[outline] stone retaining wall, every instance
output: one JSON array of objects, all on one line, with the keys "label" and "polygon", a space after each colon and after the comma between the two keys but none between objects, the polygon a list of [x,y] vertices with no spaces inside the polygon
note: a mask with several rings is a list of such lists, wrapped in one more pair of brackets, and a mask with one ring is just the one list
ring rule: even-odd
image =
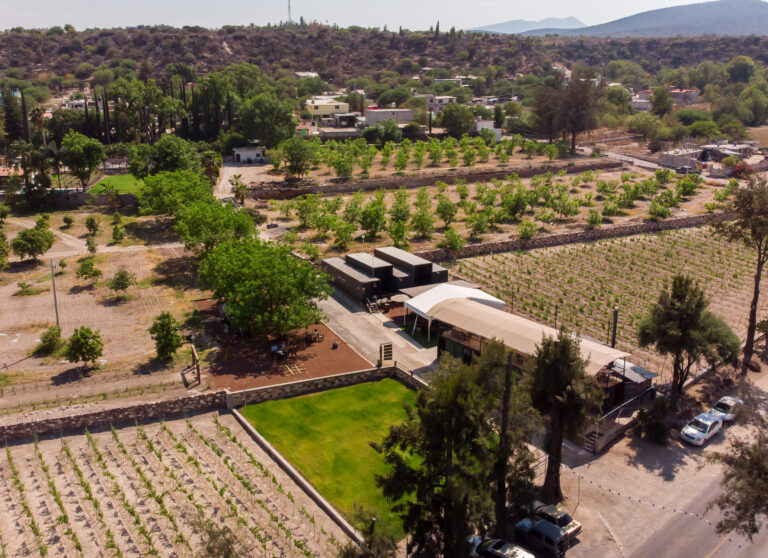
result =
[{"label": "stone retaining wall", "polygon": [[227,393],[222,391],[207,394],[193,395],[167,400],[98,411],[63,417],[51,418],[0,426],[0,440],[7,442],[54,434],[112,425],[124,424],[155,419],[159,419],[224,408],[227,400]]},{"label": "stone retaining wall", "polygon": [[571,233],[537,236],[531,239],[523,239],[517,238],[509,240],[468,245],[458,252],[453,252],[443,249],[418,252],[414,254],[434,262],[445,261],[457,258],[467,258],[496,253],[543,248],[575,243],[588,242],[612,238],[684,228],[700,227],[727,218],[726,214],[719,213],[669,219],[655,222],[651,221],[640,223],[595,229]]},{"label": "stone retaining wall", "polygon": [[555,162],[547,166],[525,167],[512,167],[502,170],[494,171],[456,172],[448,174],[444,173],[393,176],[382,179],[370,179],[320,185],[289,187],[291,186],[278,186],[270,188],[258,188],[250,191],[254,199],[289,199],[312,193],[318,193],[323,195],[353,193],[359,191],[372,191],[380,189],[396,189],[402,186],[410,189],[433,185],[437,180],[453,185],[459,177],[469,182],[486,181],[493,179],[504,179],[514,172],[522,178],[530,178],[534,175],[565,170],[569,174],[577,174],[589,170],[605,170],[622,168],[621,161],[602,159],[595,159],[577,163]]},{"label": "stone retaining wall", "polygon": [[428,384],[416,376],[396,365],[391,367],[376,368],[292,382],[284,384],[249,389],[227,394],[226,402],[228,409],[234,409],[250,404],[255,404],[267,401],[295,397],[368,382],[379,381],[386,378],[392,378],[413,389],[426,388]]}]

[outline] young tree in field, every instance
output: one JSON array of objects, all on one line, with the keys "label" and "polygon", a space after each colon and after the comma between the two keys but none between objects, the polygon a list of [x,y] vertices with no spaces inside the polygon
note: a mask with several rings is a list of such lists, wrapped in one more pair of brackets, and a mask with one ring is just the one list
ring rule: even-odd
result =
[{"label": "young tree in field", "polygon": [[181,324],[168,312],[161,312],[154,320],[148,331],[155,344],[157,357],[162,360],[168,360],[174,356],[183,343],[183,339],[180,333]]},{"label": "young tree in field", "polygon": [[433,139],[429,140],[427,149],[431,167],[432,166],[438,166],[442,160],[443,156],[443,147],[441,143]]},{"label": "young tree in field", "polygon": [[199,274],[216,297],[227,301],[226,313],[234,326],[259,335],[282,335],[295,329],[316,323],[323,317],[315,302],[327,297],[330,292],[326,275],[317,271],[311,264],[290,256],[290,246],[262,242],[254,237],[241,240],[229,240],[215,247],[201,263]]},{"label": "young tree in field", "polygon": [[427,206],[423,206],[418,208],[411,218],[411,225],[416,232],[423,238],[427,239],[431,238],[431,235],[434,230],[434,219],[431,208]]},{"label": "young tree in field", "polygon": [[88,251],[91,255],[95,255],[97,251],[97,246],[94,234],[89,234],[86,238],[86,247]]},{"label": "young tree in field", "polygon": [[235,198],[241,205],[245,203],[245,199],[247,194],[248,187],[242,180],[242,174],[234,174],[228,181],[232,188],[233,195]]},{"label": "young tree in field", "polygon": [[68,361],[74,363],[83,362],[84,367],[88,367],[88,363],[94,363],[103,353],[103,342],[99,332],[84,326],[75,330],[68,341],[65,356]]},{"label": "young tree in field", "polygon": [[136,284],[136,279],[133,274],[124,269],[120,269],[108,282],[108,287],[115,292],[120,291],[123,293],[122,297],[126,299],[127,293],[127,289]]},{"label": "young tree in field", "polygon": [[334,230],[334,246],[343,251],[347,250],[353,239],[356,229],[356,225],[353,223],[348,223],[340,219],[336,224]]},{"label": "young tree in field", "polygon": [[11,248],[13,252],[23,259],[27,256],[32,259],[36,259],[41,255],[48,251],[53,245],[55,241],[55,236],[51,231],[43,227],[36,227],[29,229],[25,229],[19,232],[17,236],[11,241]]},{"label": "young tree in field", "polygon": [[100,222],[97,216],[89,215],[86,219],[86,227],[89,232],[89,234],[94,235],[98,234],[100,227]]},{"label": "young tree in field", "polygon": [[125,238],[125,233],[123,228],[120,224],[115,224],[112,229],[112,244],[119,244]]},{"label": "young tree in field", "polygon": [[677,411],[679,398],[692,366],[704,360],[713,366],[720,362],[736,361],[739,350],[739,339],[722,320],[709,311],[704,291],[689,276],[675,275],[671,287],[663,290],[647,316],[640,322],[638,334],[640,345],[644,347],[651,345],[662,355],[671,355],[673,360],[673,373],[670,405],[673,411]]},{"label": "young tree in field", "polygon": [[742,373],[746,375],[754,350],[754,342],[757,319],[757,312],[760,294],[760,285],[764,268],[768,258],[768,182],[764,176],[752,178],[746,188],[737,188],[732,202],[727,206],[726,211],[732,213],[735,219],[727,221],[722,221],[716,226],[716,230],[730,240],[740,242],[752,250],[755,256],[755,268],[753,292],[750,306],[746,341],[743,352]]},{"label": "young tree in field", "polygon": [[96,282],[102,275],[102,271],[100,269],[96,268],[92,260],[88,259],[82,261],[76,271],[75,274],[78,279],[85,279],[90,280],[92,284]]},{"label": "young tree in field", "polygon": [[359,222],[362,213],[362,209],[364,198],[362,191],[354,193],[345,206],[342,217],[345,222],[354,224]]},{"label": "young tree in field", "polygon": [[444,233],[444,238],[439,242],[438,247],[453,252],[458,252],[463,248],[467,241],[457,233],[454,228],[449,226],[446,229]]},{"label": "young tree in field", "polygon": [[66,153],[64,157],[64,161],[73,176],[80,180],[83,191],[85,191],[91,176],[94,172],[104,160],[106,156],[103,145],[99,142],[77,132],[70,130],[62,140],[62,148],[66,149]]},{"label": "young tree in field", "polygon": [[375,447],[382,452],[390,471],[375,478],[387,499],[400,502],[393,507],[401,516],[405,530],[411,535],[408,545],[409,555],[415,558],[464,558],[465,543],[483,517],[490,512],[487,478],[489,460],[485,402],[472,370],[446,354],[441,360],[430,390],[419,391],[414,409],[408,409],[409,417],[404,423],[393,427],[381,445]]},{"label": "young tree in field", "polygon": [[544,415],[548,414],[550,418],[550,428],[548,440],[546,474],[541,498],[548,503],[556,503],[563,499],[560,483],[560,471],[562,459],[562,448],[564,437],[576,435],[581,432],[589,420],[600,408],[604,394],[592,376],[587,375],[585,369],[586,363],[582,358],[580,351],[580,340],[562,329],[557,338],[545,336],[537,347],[534,367],[528,378],[533,406]]},{"label": "young tree in field", "polygon": [[397,247],[403,247],[409,244],[407,240],[408,232],[409,230],[407,221],[403,221],[395,220],[391,218],[389,226],[387,230],[393,243]]},{"label": "young tree in field", "polygon": [[384,192],[377,192],[375,196],[363,207],[360,216],[360,223],[361,227],[369,236],[369,238],[375,237],[386,225],[386,207],[384,201]]},{"label": "young tree in field", "polygon": [[445,227],[449,227],[454,220],[458,211],[456,204],[452,202],[448,196],[444,194],[440,194],[438,197],[438,202],[436,210],[437,214],[444,222]]},{"label": "young tree in field", "polygon": [[394,199],[389,211],[390,219],[390,223],[395,222],[407,222],[410,217],[410,204],[408,192],[403,186],[393,194]]}]

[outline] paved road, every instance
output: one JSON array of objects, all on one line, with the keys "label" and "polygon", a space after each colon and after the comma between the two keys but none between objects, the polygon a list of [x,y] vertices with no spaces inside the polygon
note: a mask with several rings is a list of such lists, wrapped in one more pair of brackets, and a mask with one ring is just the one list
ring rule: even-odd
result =
[{"label": "paved road", "polygon": [[[671,517],[664,523],[639,547],[631,554],[629,558],[672,558],[689,557],[712,558],[768,558],[768,530],[762,530],[751,544],[747,538],[740,535],[718,535],[707,522],[692,516],[683,516],[678,514]],[[714,508],[704,516],[707,506],[720,492],[719,477],[707,482],[686,508],[687,511],[700,514],[714,525],[722,516],[718,508]]]}]

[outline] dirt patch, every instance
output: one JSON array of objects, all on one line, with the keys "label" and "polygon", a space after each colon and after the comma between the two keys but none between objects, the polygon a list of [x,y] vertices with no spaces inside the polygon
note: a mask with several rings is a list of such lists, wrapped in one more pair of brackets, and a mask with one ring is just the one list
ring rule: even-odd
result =
[{"label": "dirt patch", "polygon": [[[263,338],[246,338],[231,334],[222,338],[223,349],[215,355],[215,359],[207,368],[202,379],[203,384],[210,383],[213,387],[237,390],[274,385],[282,383],[321,377],[371,368],[371,364],[362,357],[324,324],[317,324],[289,333],[282,342]],[[280,356],[272,352],[273,345],[280,349],[285,342],[285,357]]]}]

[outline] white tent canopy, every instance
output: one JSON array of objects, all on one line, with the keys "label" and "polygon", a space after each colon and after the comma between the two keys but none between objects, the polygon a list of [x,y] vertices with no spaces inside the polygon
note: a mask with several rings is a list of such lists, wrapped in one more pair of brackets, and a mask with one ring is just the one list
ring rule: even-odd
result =
[{"label": "white tent canopy", "polygon": [[414,333],[419,315],[428,321],[428,340],[430,333],[432,318],[431,311],[435,306],[447,300],[456,299],[462,299],[471,300],[484,305],[502,310],[506,308],[505,302],[479,289],[450,284],[441,284],[405,302],[404,307],[418,315],[414,323]]}]

